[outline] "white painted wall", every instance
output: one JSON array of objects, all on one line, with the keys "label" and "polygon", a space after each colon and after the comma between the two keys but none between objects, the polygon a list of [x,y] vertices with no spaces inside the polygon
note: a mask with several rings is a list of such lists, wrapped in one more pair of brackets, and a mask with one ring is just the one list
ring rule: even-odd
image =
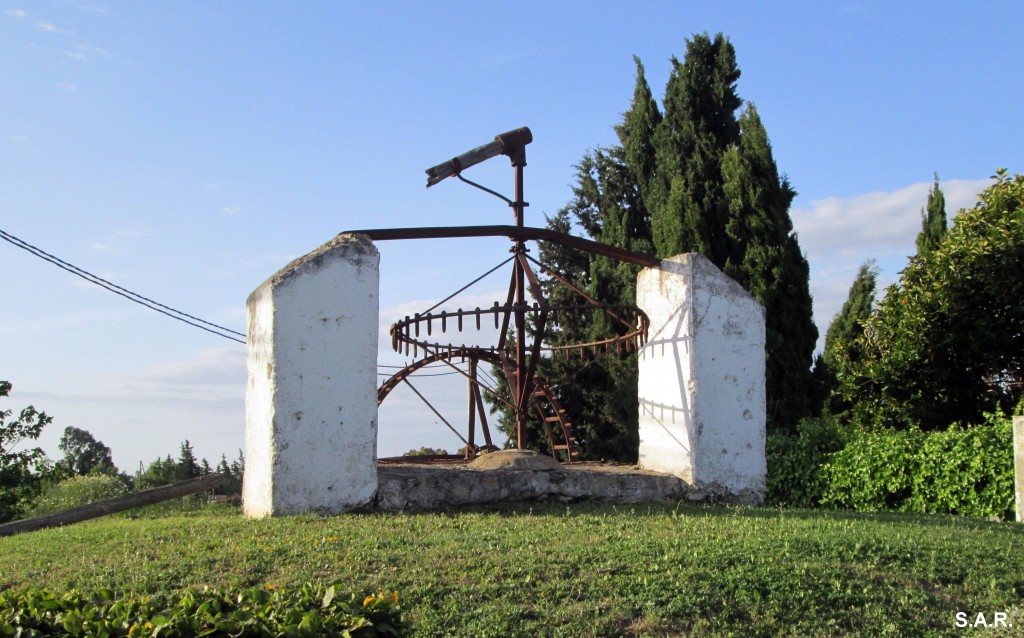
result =
[{"label": "white painted wall", "polygon": [[379,253],[366,236],[342,234],[282,269],[253,292],[248,299],[248,319],[246,419],[246,464],[243,489],[245,515],[256,517],[306,513],[337,513],[367,504],[377,490],[376,446],[377,436],[376,381],[378,325]]},{"label": "white painted wall", "polygon": [[659,269],[645,269],[638,275],[637,302],[651,320],[648,342],[639,354],[639,458],[641,467],[678,476],[695,486],[719,487],[735,494],[746,492],[763,499],[765,484],[765,343],[764,310],[753,297],[700,254],[684,254],[663,261]]}]

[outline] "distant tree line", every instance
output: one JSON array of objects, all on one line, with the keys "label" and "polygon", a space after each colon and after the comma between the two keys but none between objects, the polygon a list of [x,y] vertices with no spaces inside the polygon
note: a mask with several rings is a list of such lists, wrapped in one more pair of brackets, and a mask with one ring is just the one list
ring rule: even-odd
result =
[{"label": "distant tree line", "polygon": [[[29,405],[12,420],[13,410],[0,410],[0,522],[13,520],[33,511],[39,511],[41,503],[63,503],[66,495],[72,493],[86,498],[111,496],[123,491],[148,489],[216,472],[222,477],[214,493],[224,495],[240,495],[244,470],[244,458],[240,450],[236,459],[230,462],[224,454],[215,468],[205,459],[197,459],[189,440],[182,442],[176,459],[169,455],[154,460],[147,465],[141,463],[133,476],[121,471],[113,463],[111,449],[86,430],[71,426],[65,428],[59,443],[60,459],[52,462],[39,447],[27,447],[29,442],[37,440],[44,427],[52,423],[53,418]],[[0,380],[0,398],[8,397],[12,389],[11,383]]]}]

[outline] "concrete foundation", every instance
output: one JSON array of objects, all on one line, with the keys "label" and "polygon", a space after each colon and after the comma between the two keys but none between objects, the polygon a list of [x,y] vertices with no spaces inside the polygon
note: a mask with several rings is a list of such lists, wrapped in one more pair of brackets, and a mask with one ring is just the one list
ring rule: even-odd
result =
[{"label": "concrete foundation", "polygon": [[723,490],[749,502],[762,502],[765,489],[765,343],[764,310],[753,297],[700,254],[685,254],[663,261],[661,267],[644,269],[637,278],[637,304],[651,319],[648,342],[639,354],[639,459],[641,467],[679,477],[695,489]]},{"label": "concrete foundation", "polygon": [[1015,472],[1015,500],[1016,522],[1024,522],[1024,416],[1013,416],[1013,423],[1014,458]]},{"label": "concrete foundation", "polygon": [[677,501],[753,505],[760,504],[754,493],[735,494],[718,486],[693,487],[678,477],[629,467],[598,465],[567,465],[554,469],[511,467],[496,469],[483,469],[466,466],[410,465],[383,465],[379,469],[379,489],[371,507],[384,512],[442,510],[450,508],[511,502],[595,500],[620,503],[673,502]]},{"label": "concrete foundation", "polygon": [[342,234],[285,267],[252,293],[247,301],[248,317],[246,420],[246,463],[243,492],[245,514],[252,517],[306,513],[338,513],[368,504],[377,490],[376,443],[377,439],[376,372],[378,329],[379,254],[367,237]]}]

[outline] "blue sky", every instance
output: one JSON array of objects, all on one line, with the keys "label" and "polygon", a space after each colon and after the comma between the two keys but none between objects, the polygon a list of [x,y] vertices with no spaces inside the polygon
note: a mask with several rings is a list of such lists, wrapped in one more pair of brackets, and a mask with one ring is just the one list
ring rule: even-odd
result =
[{"label": "blue sky", "polygon": [[[939,173],[951,213],[972,203],[997,167],[1023,171],[1019,112],[1024,95],[1021,3],[827,2],[759,3],[664,2],[358,3],[2,1],[0,11],[0,229],[127,288],[197,316],[244,331],[246,296],[280,267],[344,230],[355,228],[512,223],[506,205],[452,180],[426,191],[424,169],[520,125],[534,130],[526,168],[527,224],[536,226],[568,200],[574,165],[588,148],[615,143],[612,126],[629,106],[634,78],[633,54],[642,58],[655,96],[662,95],[672,56],[682,57],[691,34],[724,32],[737,48],[740,96],[757,104],[780,166],[799,193],[791,214],[811,265],[816,318],[822,332],[840,306],[860,262],[877,258],[884,282],[892,282],[910,254],[933,173]],[[0,317],[0,377],[15,384],[8,408],[32,403],[56,418],[41,442],[54,457],[60,432],[68,425],[85,428],[113,449],[115,462],[126,471],[176,450],[184,438],[212,462],[244,445],[244,347],[197,330],[120,299],[3,242],[4,307]],[[505,257],[505,240],[381,243],[381,321],[385,326],[411,308],[426,308]],[[456,448],[459,444],[415,398],[392,396],[382,409],[379,445],[382,456],[425,445]],[[469,177],[507,193],[512,171],[500,157],[473,169]],[[485,303],[504,297],[500,276],[467,292]],[[439,407],[452,407],[458,420],[466,389],[437,389]]]}]

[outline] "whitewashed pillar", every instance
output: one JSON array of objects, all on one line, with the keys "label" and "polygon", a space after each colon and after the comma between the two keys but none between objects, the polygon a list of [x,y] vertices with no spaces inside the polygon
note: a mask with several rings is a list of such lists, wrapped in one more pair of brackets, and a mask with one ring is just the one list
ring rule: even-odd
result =
[{"label": "whitewashed pillar", "polygon": [[371,501],[377,489],[376,447],[377,435],[376,375],[378,327],[379,253],[366,236],[342,234],[280,270],[252,293],[247,302],[248,315],[245,471],[243,489],[244,512],[253,517],[307,513],[340,513]]},{"label": "whitewashed pillar", "polygon": [[766,472],[765,451],[765,320],[763,307],[748,293],[700,254],[683,254],[663,261],[660,268],[646,268],[638,275],[637,304],[650,318],[649,340],[639,355],[639,460],[641,467],[678,476],[696,487],[728,492],[742,502],[757,503],[763,502]]}]

